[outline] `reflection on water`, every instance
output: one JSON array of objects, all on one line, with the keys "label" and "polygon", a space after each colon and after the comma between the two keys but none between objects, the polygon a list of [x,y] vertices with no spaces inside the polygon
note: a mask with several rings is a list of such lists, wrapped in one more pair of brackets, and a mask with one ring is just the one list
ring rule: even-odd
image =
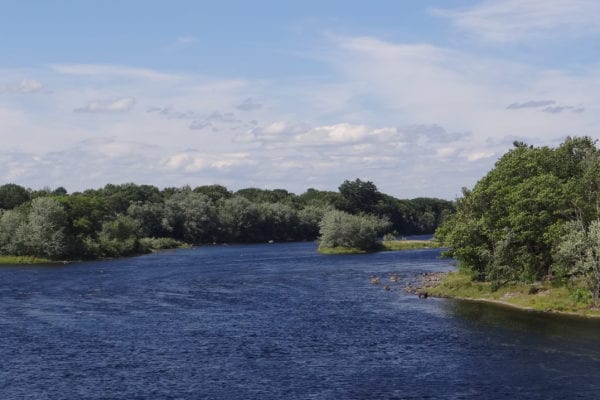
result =
[{"label": "reflection on water", "polygon": [[[485,304],[437,299],[421,300],[401,289],[424,272],[450,270],[450,261],[439,259],[437,249],[348,256],[322,256],[313,243],[244,246],[218,246],[174,251],[128,259],[80,264],[63,267],[13,267],[0,270],[0,399],[145,399],[166,398],[197,399],[367,399],[371,398],[530,399],[600,398],[600,321],[542,315]],[[371,275],[381,277],[382,285],[371,285]],[[398,283],[388,279],[397,273]]]},{"label": "reflection on water", "polygon": [[459,300],[446,301],[443,307],[454,315],[462,317],[471,324],[506,329],[528,333],[535,332],[550,337],[555,337],[567,340],[576,338],[600,342],[600,319],[592,318],[582,318],[574,316],[551,314],[534,311],[520,310],[498,304]]},{"label": "reflection on water", "polygon": [[[481,332],[485,331],[490,335],[501,340],[503,335],[508,335],[512,338],[518,339],[522,346],[526,344],[529,349],[536,349],[540,351],[570,354],[570,355],[587,358],[594,361],[600,361],[600,320],[591,318],[581,318],[570,316],[549,314],[533,311],[520,310],[496,304],[457,300],[448,300],[443,306],[451,315],[461,318],[464,322],[467,329]],[[567,370],[571,366],[566,365]]]}]

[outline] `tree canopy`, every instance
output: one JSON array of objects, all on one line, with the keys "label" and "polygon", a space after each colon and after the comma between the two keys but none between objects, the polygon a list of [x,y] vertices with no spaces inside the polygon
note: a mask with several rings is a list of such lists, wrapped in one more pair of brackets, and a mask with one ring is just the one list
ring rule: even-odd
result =
[{"label": "tree canopy", "polygon": [[322,191],[310,188],[300,196],[283,189],[246,188],[233,192],[220,185],[189,186],[160,189],[151,185],[121,184],[109,184],[102,188],[68,194],[66,188],[32,190],[13,184],[0,186],[0,254],[5,255],[34,255],[49,258],[92,258],[128,255],[146,251],[149,246],[171,246],[179,243],[198,244],[231,242],[242,243],[282,241],[315,240],[319,235],[321,221],[326,213],[338,207],[355,214],[392,221],[391,229],[403,234],[431,232],[452,208],[452,203],[444,200],[431,199],[400,200],[379,192],[373,182],[357,180],[345,181],[340,187],[340,192]]},{"label": "tree canopy", "polygon": [[[450,247],[448,254],[459,260],[461,270],[472,273],[475,279],[495,282],[512,281],[534,281],[550,276],[574,276],[578,273],[572,268],[559,267],[559,260],[567,259],[564,241],[569,237],[577,237],[573,232],[574,227],[580,230],[580,235],[595,237],[596,228],[592,223],[600,217],[600,154],[593,140],[588,137],[569,138],[556,148],[528,146],[519,142],[496,162],[494,168],[478,181],[472,190],[463,189],[463,196],[456,201],[456,210],[436,232],[436,237]],[[588,232],[590,226],[595,228]]]}]

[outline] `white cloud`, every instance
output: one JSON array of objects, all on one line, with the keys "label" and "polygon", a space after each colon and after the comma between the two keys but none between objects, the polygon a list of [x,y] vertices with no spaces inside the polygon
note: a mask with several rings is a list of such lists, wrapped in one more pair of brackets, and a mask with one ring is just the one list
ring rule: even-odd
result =
[{"label": "white cloud", "polygon": [[236,107],[238,110],[245,111],[251,111],[260,109],[264,106],[261,102],[256,99],[250,97],[248,98],[247,98],[240,104]]},{"label": "white cloud", "polygon": [[0,151],[0,179],[7,181],[14,181],[22,185],[35,188],[65,186],[71,191],[103,186],[107,183],[142,182],[148,182],[148,174],[154,174],[156,170],[157,149],[140,142],[126,142],[113,138],[104,138],[100,137],[79,142],[72,145],[63,146],[62,150],[38,153],[18,151]]},{"label": "white cloud", "polygon": [[545,37],[555,37],[567,35],[578,36],[600,32],[600,3],[596,0],[489,0],[460,11],[436,9],[432,11],[434,15],[448,18],[457,28],[482,39],[494,42],[512,42],[527,39]]},{"label": "white cloud", "polygon": [[163,164],[167,170],[189,173],[193,173],[205,170],[218,170],[222,171],[237,167],[254,165],[256,162],[251,159],[249,153],[242,152],[236,153],[232,153],[210,154],[197,151],[187,151],[170,155]]},{"label": "white cloud", "polygon": [[135,103],[135,99],[132,97],[124,97],[109,101],[93,101],[88,103],[84,106],[79,108],[74,109],[75,112],[82,113],[119,113],[126,112],[130,110],[134,107]]},{"label": "white cloud", "polygon": [[474,151],[472,152],[467,152],[463,154],[463,158],[464,157],[470,162],[478,161],[487,158],[494,156],[494,153],[489,151]]},{"label": "white cloud", "polygon": [[530,100],[530,101],[519,103],[518,102],[512,103],[508,106],[507,105],[507,109],[513,109],[532,108],[545,107],[550,106],[556,104],[556,101],[552,100]]},{"label": "white cloud", "polygon": [[278,135],[283,133],[290,128],[288,123],[284,121],[277,121],[268,125],[264,128],[261,131],[267,135]]},{"label": "white cloud", "polygon": [[436,149],[436,156],[440,158],[447,158],[455,154],[456,153],[456,149],[453,147],[444,147]]},{"label": "white cloud", "polygon": [[[594,111],[597,107],[597,94],[600,90],[600,72],[594,69],[574,71],[546,70],[540,68],[493,58],[485,58],[464,52],[420,44],[389,43],[375,38],[362,37],[358,38],[337,38],[338,51],[334,52],[330,62],[343,73],[346,80],[352,82],[363,82],[368,89],[362,95],[375,98],[389,110],[402,124],[441,124],[451,132],[471,132],[471,142],[483,145],[485,139],[524,134],[550,140],[570,134],[587,134],[598,135],[599,119]],[[517,112],[506,106],[528,98],[554,99],[556,105],[573,108],[538,112],[538,108],[525,108]]]},{"label": "white cloud", "polygon": [[61,74],[81,76],[113,76],[135,78],[140,79],[164,81],[181,79],[182,77],[178,75],[160,72],[151,69],[131,67],[129,66],[108,65],[94,64],[56,64],[51,66],[53,70]]},{"label": "white cloud", "polygon": [[193,44],[196,40],[194,37],[190,36],[181,36],[176,39],[176,44],[179,46],[184,47],[188,47]]},{"label": "white cloud", "polygon": [[24,94],[37,93],[42,91],[43,87],[42,83],[36,80],[32,79],[22,79],[20,82],[12,84],[0,85],[0,94]]},{"label": "white cloud", "polygon": [[[189,74],[177,76],[157,71],[124,66],[64,65],[32,73],[53,89],[53,95],[30,98],[0,97],[0,133],[4,166],[0,176],[14,177],[19,183],[35,187],[62,185],[73,191],[114,182],[132,181],[167,186],[220,183],[235,189],[249,186],[283,188],[298,192],[310,186],[322,189],[334,189],[345,179],[359,177],[375,181],[381,190],[400,197],[425,196],[453,197],[464,186],[471,186],[511,144],[513,138],[521,138],[531,144],[551,144],[568,134],[587,134],[599,138],[600,112],[597,99],[600,92],[600,72],[596,69],[550,70],[421,43],[394,43],[371,37],[339,37],[329,44],[326,61],[331,68],[331,79],[245,80]],[[80,111],[120,113],[113,118],[90,118],[71,112],[77,107]],[[17,83],[24,71],[2,74]],[[144,105],[141,111],[134,104]]]}]

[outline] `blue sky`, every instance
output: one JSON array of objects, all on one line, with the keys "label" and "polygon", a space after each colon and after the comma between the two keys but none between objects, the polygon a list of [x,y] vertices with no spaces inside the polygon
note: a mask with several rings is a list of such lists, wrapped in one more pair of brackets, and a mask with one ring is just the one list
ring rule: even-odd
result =
[{"label": "blue sky", "polygon": [[34,188],[64,186],[71,191],[123,182],[155,184],[159,187],[219,183],[234,189],[246,187],[283,188],[299,193],[310,187],[333,190],[345,179],[361,178],[374,181],[382,191],[399,197],[434,196],[451,199],[482,176],[516,139],[539,145],[557,145],[568,135],[587,135],[600,139],[598,100],[600,85],[600,2],[594,0],[492,0],[484,1],[313,1],[293,2],[271,1],[126,1],[0,1],[0,139],[0,182],[13,182]]}]

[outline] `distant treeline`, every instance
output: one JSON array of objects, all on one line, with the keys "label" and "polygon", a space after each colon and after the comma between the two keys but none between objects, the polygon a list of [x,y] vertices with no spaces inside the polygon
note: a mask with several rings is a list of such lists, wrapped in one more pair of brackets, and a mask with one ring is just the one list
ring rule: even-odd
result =
[{"label": "distant treeline", "polygon": [[102,188],[68,194],[64,188],[38,190],[34,191],[15,184],[0,185],[0,255],[27,255],[56,259],[112,257],[141,253],[153,249],[174,247],[180,244],[235,243],[252,243],[272,241],[291,241],[314,240],[319,236],[319,224],[326,212],[336,209],[353,214],[371,214],[388,219],[397,235],[432,233],[445,217],[453,211],[453,203],[445,200],[428,198],[400,200],[380,192],[372,182],[357,180],[343,182],[338,192],[309,189],[299,196],[282,189],[268,190],[249,188],[234,192],[220,185],[160,189],[151,185],[123,184],[109,184]]}]

